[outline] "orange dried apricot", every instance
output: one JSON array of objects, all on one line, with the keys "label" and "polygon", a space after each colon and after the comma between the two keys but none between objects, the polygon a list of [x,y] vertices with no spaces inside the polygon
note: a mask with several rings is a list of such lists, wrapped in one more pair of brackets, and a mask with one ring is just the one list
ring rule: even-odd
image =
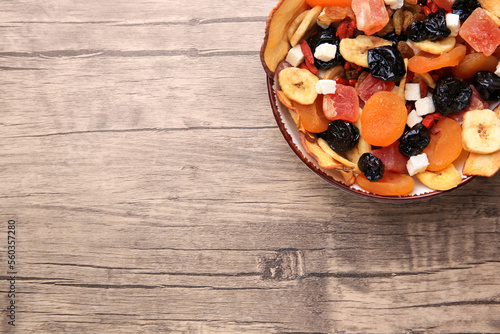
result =
[{"label": "orange dried apricot", "polygon": [[330,122],[325,116],[323,112],[323,100],[321,95],[318,95],[314,103],[310,105],[303,105],[296,102],[292,100],[292,105],[294,109],[298,112],[300,121],[306,130],[313,133],[320,133],[326,131]]},{"label": "orange dried apricot", "polygon": [[392,92],[380,91],[369,98],[364,107],[360,118],[361,126],[361,133],[364,139],[370,144],[376,146],[388,146],[395,142],[403,133],[407,119],[407,109],[404,103],[398,95]]},{"label": "orange dried apricot", "polygon": [[404,196],[410,194],[414,186],[414,182],[413,178],[408,175],[404,174],[385,172],[383,177],[379,181],[373,182],[369,181],[365,176],[361,174],[357,176],[357,181],[359,186],[363,189],[367,191],[378,195],[389,196]]},{"label": "orange dried apricot", "polygon": [[456,120],[449,118],[445,118],[445,119],[438,121],[434,127],[441,130],[436,134],[431,134],[431,139],[429,145],[424,149],[423,153],[426,153],[429,163],[430,163],[426,170],[433,171],[439,171],[445,168],[460,156],[462,149],[462,136],[461,134],[462,130],[460,125]]},{"label": "orange dried apricot", "polygon": [[443,53],[439,55],[427,53],[422,51],[413,57],[409,59],[408,64],[408,69],[415,73],[425,73],[446,67],[452,67],[458,65],[465,56],[466,52],[466,47],[462,44],[458,44],[451,51]]},{"label": "orange dried apricot", "polygon": [[477,72],[482,71],[490,71],[494,72],[498,63],[497,57],[493,56],[487,56],[482,53],[472,53],[466,55],[458,65],[452,68],[452,74],[456,77],[463,79],[469,79],[473,77]]}]

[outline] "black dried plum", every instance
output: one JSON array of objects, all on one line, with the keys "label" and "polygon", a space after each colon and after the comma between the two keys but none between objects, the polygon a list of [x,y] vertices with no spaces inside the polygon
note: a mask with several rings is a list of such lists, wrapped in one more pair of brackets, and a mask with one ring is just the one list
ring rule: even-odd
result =
[{"label": "black dried plum", "polygon": [[346,152],[354,148],[357,144],[359,140],[359,130],[354,124],[340,120],[335,120],[330,123],[327,130],[319,136],[325,140],[334,151],[339,152]]},{"label": "black dried plum", "polygon": [[430,130],[421,123],[417,123],[417,124],[407,131],[404,134],[400,139],[399,150],[402,154],[409,158],[419,154],[429,145],[430,141]]},{"label": "black dried plum", "polygon": [[458,79],[451,77],[448,77],[439,79],[434,90],[432,98],[438,112],[445,116],[457,113],[470,106],[472,95],[472,89],[468,84]]},{"label": "black dried plum", "polygon": [[331,60],[326,62],[315,58],[314,60],[315,62],[314,64],[316,68],[321,69],[326,69],[334,66],[343,59],[339,51],[339,47],[340,39],[336,35],[336,30],[333,25],[326,29],[320,29],[307,40],[307,42],[311,50],[313,55],[314,55],[317,47],[322,44],[327,43],[338,46],[337,47],[336,57]]},{"label": "black dried plum", "polygon": [[419,21],[415,21],[408,27],[406,31],[408,39],[412,40],[414,42],[420,42],[424,40],[428,39],[433,41],[439,38],[445,38],[449,36],[451,32],[446,23],[446,13],[444,9],[440,8],[439,10],[434,13],[429,14],[424,20]]},{"label": "black dried plum", "polygon": [[473,76],[472,81],[473,85],[479,93],[482,99],[489,101],[496,101],[500,100],[500,78],[494,73],[490,71],[480,71]]},{"label": "black dried plum", "polygon": [[434,13],[429,14],[424,21],[426,24],[426,29],[429,35],[428,39],[433,40],[440,38],[445,38],[449,36],[451,32],[446,23],[446,16],[445,18],[446,13],[444,9],[440,8],[439,10]]},{"label": "black dried plum", "polygon": [[465,21],[472,13],[476,8],[481,7],[481,6],[478,0],[457,0],[453,3],[452,8],[452,13],[454,14],[458,14],[460,18],[460,21]]},{"label": "black dried plum", "polygon": [[358,168],[369,181],[374,182],[380,180],[383,176],[385,170],[385,166],[382,161],[371,153],[365,153],[358,159]]},{"label": "black dried plum", "polygon": [[403,57],[397,47],[391,46],[383,46],[368,50],[368,62],[370,71],[373,77],[383,80],[395,82],[401,80],[406,73],[406,70]]},{"label": "black dried plum", "polygon": [[414,42],[420,42],[426,39],[427,39],[427,32],[425,28],[425,23],[422,19],[422,21],[415,21],[409,25],[406,31],[406,32],[408,39],[409,39]]},{"label": "black dried plum", "polygon": [[407,40],[407,36],[403,34],[401,34],[399,35],[394,32],[391,32],[381,37],[391,42],[393,46],[397,46],[397,44],[401,41],[405,41]]}]

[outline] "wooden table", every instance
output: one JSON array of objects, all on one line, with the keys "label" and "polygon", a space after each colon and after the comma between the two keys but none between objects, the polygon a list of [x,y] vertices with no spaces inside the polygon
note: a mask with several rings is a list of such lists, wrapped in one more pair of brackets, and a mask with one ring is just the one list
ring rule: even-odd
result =
[{"label": "wooden table", "polygon": [[[499,202],[500,178],[479,179],[452,193],[429,201],[412,204],[386,204],[358,198],[336,189],[311,172],[289,149],[272,116],[259,57],[266,17],[276,2],[272,0],[249,1],[94,0],[0,1],[0,113],[0,212],[3,240],[0,244],[1,308],[0,330],[4,333],[371,333],[500,332],[500,233]],[[8,232],[15,230],[15,266],[8,268]],[[8,297],[13,277],[15,296]],[[8,323],[13,312],[15,327]]]}]

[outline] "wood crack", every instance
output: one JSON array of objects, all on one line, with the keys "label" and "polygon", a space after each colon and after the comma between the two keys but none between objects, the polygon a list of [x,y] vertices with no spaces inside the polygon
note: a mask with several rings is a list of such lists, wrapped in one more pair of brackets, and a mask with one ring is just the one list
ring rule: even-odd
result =
[{"label": "wood crack", "polygon": [[255,56],[259,55],[261,51],[255,50],[244,51],[234,50],[199,50],[195,48],[186,48],[188,49],[172,50],[98,50],[92,49],[70,50],[52,50],[42,51],[20,52],[0,52],[0,57],[31,58],[71,58],[94,57],[121,57],[125,58],[146,57],[166,57],[185,56],[194,58],[205,57],[212,57]]},{"label": "wood crack", "polygon": [[197,131],[226,130],[257,130],[274,129],[278,126],[266,126],[244,127],[230,127],[197,127],[175,128],[149,128],[127,129],[120,129],[98,130],[91,130],[73,131],[53,133],[33,135],[26,135],[6,137],[7,138],[38,138],[58,136],[77,135],[83,134],[106,133],[126,133],[149,132],[163,132],[167,133],[171,132],[192,131]]},{"label": "wood crack", "polygon": [[418,308],[423,308],[446,307],[456,306],[475,305],[500,305],[500,300],[472,300],[468,301],[459,301],[447,302],[437,303],[423,304],[403,306],[382,308],[385,309],[395,309]]}]

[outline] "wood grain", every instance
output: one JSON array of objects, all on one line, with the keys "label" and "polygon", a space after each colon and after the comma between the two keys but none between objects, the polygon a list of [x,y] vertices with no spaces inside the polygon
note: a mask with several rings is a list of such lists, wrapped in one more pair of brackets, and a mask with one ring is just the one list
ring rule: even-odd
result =
[{"label": "wood grain", "polygon": [[3,309],[0,330],[4,333],[491,333],[500,333],[500,260],[499,177],[477,179],[462,188],[431,201],[408,204],[377,203],[349,195],[323,181],[305,167],[284,142],[271,113],[259,53],[265,21],[275,2],[194,1],[183,3],[162,0],[48,1],[19,0],[0,3],[0,113],[0,216],[4,232],[10,218],[17,223],[16,327],[7,324],[8,286],[6,241],[0,243],[0,302]]}]

